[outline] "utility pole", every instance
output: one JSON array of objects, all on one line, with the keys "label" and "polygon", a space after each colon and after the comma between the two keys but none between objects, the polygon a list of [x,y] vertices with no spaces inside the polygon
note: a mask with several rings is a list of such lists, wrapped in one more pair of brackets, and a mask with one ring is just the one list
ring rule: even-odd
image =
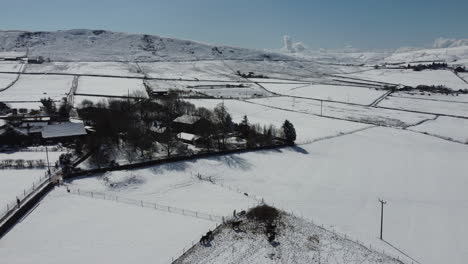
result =
[{"label": "utility pole", "polygon": [[381,204],[381,220],[380,235],[380,239],[383,240],[383,235],[382,237],[383,231],[383,212],[384,204],[388,203],[387,202],[381,199],[379,199],[379,201]]},{"label": "utility pole", "polygon": [[47,164],[49,177],[51,176],[50,165],[49,161],[48,150],[47,145],[44,147],[46,148],[46,152]]},{"label": "utility pole", "polygon": [[321,116],[323,116],[323,109],[322,111],[323,107],[323,100],[320,100],[321,104]]}]

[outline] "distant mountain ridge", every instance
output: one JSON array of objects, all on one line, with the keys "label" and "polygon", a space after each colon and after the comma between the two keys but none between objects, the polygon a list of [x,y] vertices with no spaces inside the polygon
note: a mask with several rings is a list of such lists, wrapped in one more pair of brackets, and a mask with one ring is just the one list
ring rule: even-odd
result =
[{"label": "distant mountain ridge", "polygon": [[28,51],[28,57],[42,56],[53,61],[158,61],[181,60],[235,59],[244,60],[291,60],[289,56],[266,51],[206,44],[193,41],[142,34],[132,34],[102,30],[75,29],[71,30],[30,32],[26,31],[0,31],[0,51]]}]

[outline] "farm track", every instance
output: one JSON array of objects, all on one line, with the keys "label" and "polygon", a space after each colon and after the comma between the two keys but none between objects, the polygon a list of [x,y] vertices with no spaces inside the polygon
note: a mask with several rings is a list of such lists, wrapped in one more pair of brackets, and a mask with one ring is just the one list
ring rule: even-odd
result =
[{"label": "farm track", "polygon": [[18,72],[10,72],[17,75],[15,79],[16,80],[14,80],[4,88],[0,89],[0,92],[2,92],[10,88],[14,85],[16,84],[16,83],[24,72],[27,64],[22,64],[22,66]]},{"label": "farm track", "polygon": [[394,91],[390,90],[388,91],[384,94],[378,98],[373,102],[368,106],[374,107],[376,106],[383,100],[393,92]]}]

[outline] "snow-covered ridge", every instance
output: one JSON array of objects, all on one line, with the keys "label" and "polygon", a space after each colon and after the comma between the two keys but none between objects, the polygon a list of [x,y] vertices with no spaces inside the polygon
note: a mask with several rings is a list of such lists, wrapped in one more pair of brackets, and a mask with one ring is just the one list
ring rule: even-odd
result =
[{"label": "snow-covered ridge", "polygon": [[292,59],[290,57],[271,52],[241,48],[205,44],[193,41],[162,37],[151,35],[122,33],[103,30],[73,29],[74,30],[55,31],[47,32],[43,31],[33,32],[9,31],[0,31],[0,51],[28,51],[28,57],[42,56],[55,61],[153,61],[215,59],[264,60]]}]

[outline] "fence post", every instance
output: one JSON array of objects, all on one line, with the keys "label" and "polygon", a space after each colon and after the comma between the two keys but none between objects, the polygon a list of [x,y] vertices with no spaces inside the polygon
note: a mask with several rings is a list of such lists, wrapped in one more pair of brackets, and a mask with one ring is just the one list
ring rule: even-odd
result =
[{"label": "fence post", "polygon": [[141,205],[143,208],[143,203],[141,199],[140,203],[141,201]]},{"label": "fence post", "polygon": [[93,199],[93,192],[91,192],[91,196]]}]

